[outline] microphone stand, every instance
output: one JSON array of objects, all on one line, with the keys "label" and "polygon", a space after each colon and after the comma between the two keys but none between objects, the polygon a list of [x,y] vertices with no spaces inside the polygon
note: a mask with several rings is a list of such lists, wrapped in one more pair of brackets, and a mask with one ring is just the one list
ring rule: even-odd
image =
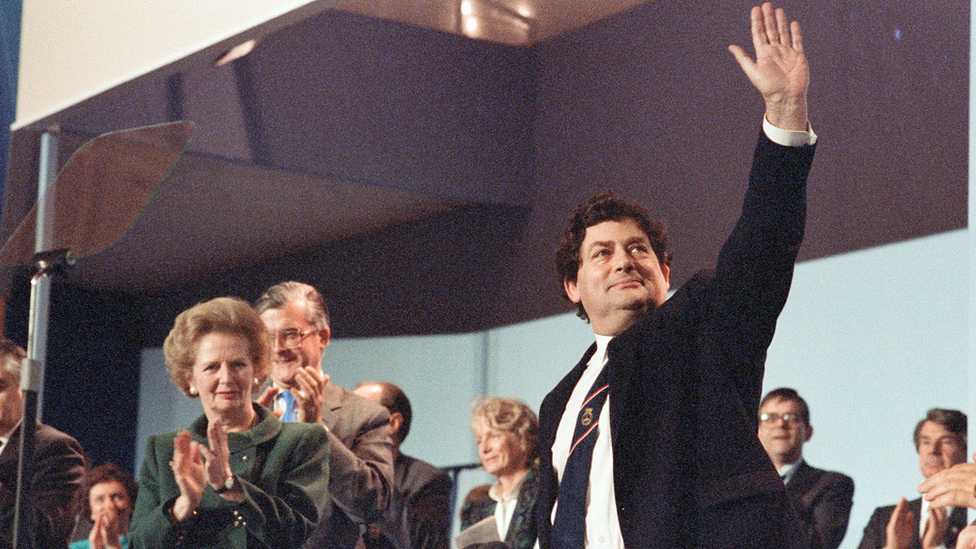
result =
[{"label": "microphone stand", "polygon": [[23,359],[20,383],[23,394],[23,415],[21,424],[15,506],[14,511],[12,547],[16,549],[33,549],[34,515],[30,506],[33,476],[35,467],[34,458],[35,434],[43,387],[52,276],[60,273],[75,262],[67,249],[37,253],[34,258],[38,271],[32,278],[28,336],[27,357]]}]

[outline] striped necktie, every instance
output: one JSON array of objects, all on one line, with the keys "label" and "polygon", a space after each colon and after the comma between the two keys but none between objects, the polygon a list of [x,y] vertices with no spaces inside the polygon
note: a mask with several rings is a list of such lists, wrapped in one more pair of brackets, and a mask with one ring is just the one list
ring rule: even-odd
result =
[{"label": "striped necktie", "polygon": [[556,515],[553,524],[552,536],[554,549],[583,549],[585,540],[586,504],[593,450],[599,431],[600,414],[609,392],[608,377],[608,368],[604,366],[588,393],[579,411],[569,454],[558,490]]}]

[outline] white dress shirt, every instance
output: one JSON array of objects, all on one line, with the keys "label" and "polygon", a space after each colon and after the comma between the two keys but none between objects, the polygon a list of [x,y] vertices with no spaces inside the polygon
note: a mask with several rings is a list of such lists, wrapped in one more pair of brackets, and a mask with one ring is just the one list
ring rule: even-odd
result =
[{"label": "white dress shirt", "polygon": [[[623,549],[623,542],[618,520],[613,479],[613,458],[609,418],[611,402],[609,396],[601,409],[597,437],[593,451],[589,480],[590,487],[587,496],[586,527],[585,543],[588,548]],[[560,482],[567,460],[579,411],[586,396],[607,361],[607,346],[612,337],[596,335],[597,349],[571,394],[558,427],[553,446],[553,465]],[[557,503],[553,508],[551,519],[555,518]]]},{"label": "white dress shirt", "polygon": [[496,522],[500,541],[505,539],[513,517],[522,483],[526,477],[524,475],[513,488],[507,496],[503,495],[501,484],[497,481],[489,488],[489,497],[496,502],[494,517]]},{"label": "white dress shirt", "polygon": [[791,464],[786,464],[777,469],[778,473],[783,480],[784,484],[788,484],[792,478],[797,468],[802,460],[802,457],[801,459]]},{"label": "white dress shirt", "polygon": [[[919,538],[920,540],[924,539],[925,530],[929,514],[930,502],[924,498],[922,498],[921,508],[919,520]],[[950,506],[946,506],[945,509],[947,519],[952,513],[954,508]],[[944,542],[934,549],[945,549],[946,547]]]},{"label": "white dress shirt", "polygon": [[[601,411],[598,433],[592,458],[587,499],[585,547],[596,549],[625,549],[618,519],[613,478],[613,458],[609,417],[611,401],[608,397]],[[608,359],[607,346],[612,337],[595,334],[597,349],[572,392],[560,421],[552,447],[553,467],[560,482],[566,464],[579,410],[590,388]],[[775,143],[784,146],[802,146],[816,143],[817,137],[811,127],[806,131],[783,130],[772,125],[763,117],[763,130],[767,137]],[[554,520],[558,502],[553,508],[550,519]]]}]

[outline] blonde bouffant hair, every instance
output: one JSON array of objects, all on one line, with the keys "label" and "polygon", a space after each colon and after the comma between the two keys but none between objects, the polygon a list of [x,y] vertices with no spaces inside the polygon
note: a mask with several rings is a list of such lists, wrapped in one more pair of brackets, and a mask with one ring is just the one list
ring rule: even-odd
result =
[{"label": "blonde bouffant hair", "polygon": [[536,414],[524,403],[516,399],[496,397],[486,397],[477,402],[474,407],[472,417],[472,424],[476,418],[484,418],[491,427],[513,434],[518,442],[529,467],[537,466],[539,461],[538,438],[539,423]]},{"label": "blonde bouffant hair", "polygon": [[253,365],[256,384],[262,384],[270,373],[270,338],[262,319],[247,302],[235,297],[220,297],[196,305],[180,313],[176,318],[173,327],[166,338],[163,347],[167,371],[174,384],[186,395],[192,398],[199,396],[190,392],[189,378],[196,358],[197,344],[200,338],[211,333],[229,334],[242,336],[248,343],[249,355]]}]

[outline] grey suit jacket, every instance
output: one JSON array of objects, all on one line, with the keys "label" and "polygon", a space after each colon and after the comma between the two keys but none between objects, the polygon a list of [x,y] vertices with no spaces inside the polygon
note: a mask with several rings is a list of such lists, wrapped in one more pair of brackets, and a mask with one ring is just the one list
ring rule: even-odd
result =
[{"label": "grey suit jacket", "polygon": [[328,429],[331,446],[329,490],[333,501],[333,511],[326,521],[320,522],[304,546],[308,549],[350,549],[362,545],[360,534],[365,524],[379,520],[388,505],[393,489],[393,469],[392,446],[388,428],[389,414],[386,409],[333,383],[329,383],[325,390],[322,418]]},{"label": "grey suit jacket", "polygon": [[787,485],[787,493],[802,523],[810,549],[836,549],[841,544],[847,529],[853,500],[854,484],[851,478],[842,474],[810,467],[805,461],[800,461]]}]

